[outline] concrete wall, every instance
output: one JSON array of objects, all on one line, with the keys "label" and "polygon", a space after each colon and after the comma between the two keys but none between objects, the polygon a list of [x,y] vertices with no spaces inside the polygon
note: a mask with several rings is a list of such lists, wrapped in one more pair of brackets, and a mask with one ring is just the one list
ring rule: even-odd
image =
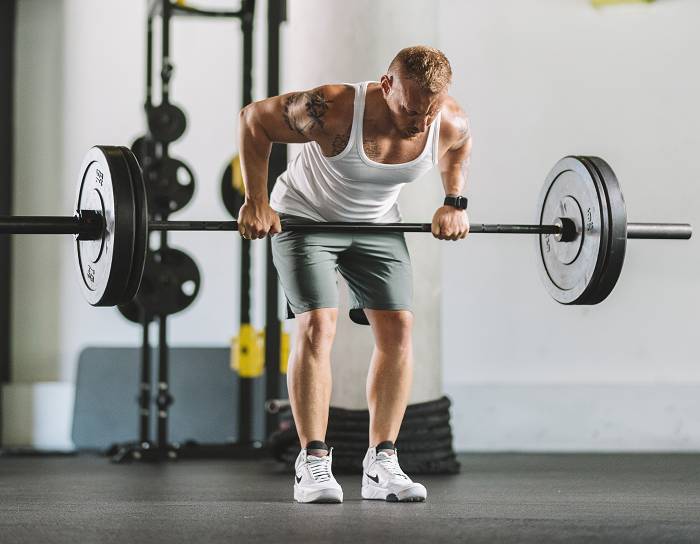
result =
[{"label": "concrete wall", "polygon": [[[329,3],[323,0],[293,1],[289,2],[289,21],[285,34],[287,46],[284,57],[284,91],[306,89],[329,82],[351,82],[378,80],[397,51],[408,44],[421,43],[435,45],[437,41],[436,24],[437,14],[432,3],[419,0],[394,0],[378,2],[363,0],[343,4],[342,10],[328,9]],[[414,382],[410,402],[420,402],[435,399],[442,395],[440,355],[440,277],[435,267],[440,258],[440,246],[426,236],[408,234],[407,241],[412,257],[414,274],[415,358]],[[352,323],[347,317],[346,286],[342,282],[341,310],[332,360],[334,385],[332,397],[332,404],[352,408],[366,408],[365,384],[373,343],[370,329]],[[405,187],[401,193],[400,204],[405,221],[428,222],[444,196],[438,172],[431,172],[420,180]],[[386,23],[402,12],[401,25],[386,33]]]},{"label": "concrete wall", "polygon": [[[700,164],[694,159],[700,146],[699,123],[700,72],[694,70],[700,45],[700,3],[688,0],[593,9],[587,1],[523,0],[457,2],[444,0],[439,9],[440,44],[452,61],[456,76],[452,93],[470,112],[474,137],[474,150],[469,191],[473,222],[526,222],[535,219],[535,205],[544,176],[559,158],[568,154],[597,154],[609,161],[619,177],[632,221],[680,220],[700,225]],[[692,410],[679,409],[690,394],[686,387],[700,385],[700,359],[696,336],[700,298],[700,257],[698,236],[689,242],[630,241],[621,280],[609,299],[597,307],[562,307],[548,298],[538,279],[534,241],[513,237],[496,238],[478,235],[459,246],[446,246],[443,251],[443,366],[445,390],[452,395],[462,419],[456,424],[457,445],[472,449],[558,449],[570,434],[580,433],[579,447],[630,449],[678,446],[679,429],[697,429]],[[598,440],[604,420],[591,420],[591,404],[576,400],[588,385],[606,385],[607,429],[618,437],[611,446]],[[672,421],[638,416],[646,412],[673,413]],[[684,444],[700,449],[700,434],[691,432]],[[485,393],[491,393],[496,410],[484,410]],[[553,386],[570,394],[549,394]],[[663,388],[680,386],[676,396]],[[640,434],[640,420],[648,429]]]},{"label": "concrete wall", "polygon": [[[700,5],[690,0],[594,9],[587,0],[516,0],[332,2],[290,0],[285,37],[283,91],[327,82],[375,79],[396,49],[410,43],[430,43],[442,48],[452,60],[455,76],[453,94],[470,113],[475,144],[469,186],[471,220],[478,222],[530,222],[544,175],[565,154],[597,154],[609,160],[621,180],[631,220],[681,220],[700,224],[697,160],[700,82],[696,66],[700,40],[696,30]],[[410,235],[413,253],[431,265],[417,264],[418,317],[416,391],[431,399],[446,390],[454,400],[456,446],[465,449],[651,449],[700,449],[697,417],[700,379],[695,331],[700,303],[698,242],[631,241],[621,281],[609,299],[598,307],[563,307],[550,300],[539,283],[533,239],[476,235],[461,244],[445,244]],[[96,143],[129,143],[146,126],[142,114],[145,1],[113,2],[21,0],[18,13],[16,213],[63,213],[72,208],[77,170],[86,148]],[[136,345],[139,331],[112,310],[90,308],[82,300],[75,280],[69,239],[34,237],[15,240],[13,374],[17,381],[73,380],[78,352],[86,345]],[[188,132],[171,150],[195,167],[198,187],[193,202],[174,218],[226,218],[217,194],[221,169],[235,145],[235,115],[240,102],[238,24],[188,19],[175,21],[172,51],[176,66],[172,98],[185,106],[190,118]],[[170,239],[195,257],[203,271],[202,291],[195,305],[171,321],[169,335],[172,345],[223,345],[237,328],[235,256],[237,237],[176,233]],[[353,383],[357,388],[334,389],[334,400],[360,406],[370,343],[369,330],[346,323],[340,326],[334,369],[337,384]],[[402,198],[407,220],[428,218],[440,196],[439,179],[433,176],[415,184]],[[257,78],[264,73],[262,49],[257,49]],[[263,78],[254,96],[263,97]],[[204,5],[231,5],[223,0]],[[440,296],[443,308],[431,304]]]}]

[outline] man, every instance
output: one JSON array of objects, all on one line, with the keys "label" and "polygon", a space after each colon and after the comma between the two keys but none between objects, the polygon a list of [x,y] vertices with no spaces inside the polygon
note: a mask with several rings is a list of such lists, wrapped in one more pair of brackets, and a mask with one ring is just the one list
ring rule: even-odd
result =
[{"label": "man", "polygon": [[[397,200],[402,184],[414,181],[438,164],[447,197],[432,218],[432,234],[442,240],[464,239],[469,230],[465,199],[460,196],[465,183],[465,170],[471,147],[468,119],[455,100],[447,95],[452,73],[445,54],[431,47],[417,46],[400,50],[379,82],[324,85],[308,91],[291,93],[253,103],[242,110],[240,121],[240,155],[247,196],[238,218],[240,235],[249,240],[272,235],[273,259],[286,295],[297,320],[297,341],[288,366],[288,391],[302,449],[296,462],[294,497],[298,502],[342,502],[343,492],[332,473],[332,450],[324,443],[331,392],[330,354],[336,328],[338,298],[336,270],[343,275],[350,289],[353,320],[360,322],[366,317],[376,341],[366,387],[370,417],[369,448],[363,462],[362,498],[395,501],[423,501],[427,494],[424,486],[411,480],[401,469],[394,446],[408,400],[412,377],[412,283],[410,259],[402,233],[368,234],[281,232],[281,223],[307,221],[392,222],[401,221]],[[268,159],[273,142],[306,144],[277,181],[268,203],[267,177]]]}]

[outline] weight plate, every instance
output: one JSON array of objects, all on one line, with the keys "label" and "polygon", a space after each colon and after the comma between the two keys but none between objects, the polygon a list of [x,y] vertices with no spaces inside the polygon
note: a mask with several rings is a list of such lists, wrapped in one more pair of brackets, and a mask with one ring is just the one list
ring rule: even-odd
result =
[{"label": "weight plate", "polygon": [[604,263],[595,288],[588,300],[587,304],[596,304],[602,302],[611,292],[620,276],[625,256],[627,236],[627,223],[626,208],[622,192],[616,176],[606,161],[597,157],[578,157],[589,166],[589,170],[593,172],[599,187],[606,195],[609,234]]},{"label": "weight plate", "polygon": [[104,218],[104,230],[102,238],[94,241],[82,241],[77,238],[75,242],[76,262],[80,278],[81,291],[88,302],[94,306],[111,306],[125,301],[134,252],[135,210],[134,197],[128,165],[120,148],[108,146],[97,146],[90,149],[81,165],[76,202],[76,213],[86,210],[97,211]]},{"label": "weight plate", "polygon": [[244,202],[245,196],[245,190],[242,177],[239,155],[235,155],[228,164],[224,171],[221,182],[221,196],[225,207],[229,214],[236,220],[240,210]]},{"label": "weight plate", "polygon": [[131,300],[136,296],[142,277],[144,269],[149,237],[148,224],[149,219],[145,187],[142,172],[135,156],[128,148],[121,148],[130,173],[134,198],[135,222],[133,259],[129,278],[124,296],[119,304],[123,304]]},{"label": "weight plate", "polygon": [[187,122],[186,117],[183,110],[172,104],[168,103],[164,103],[157,106],[148,108],[147,113],[147,120],[150,132],[154,140],[165,143],[173,142],[182,136],[186,128]]},{"label": "weight plate", "polygon": [[198,268],[194,260],[188,255],[180,250],[168,247],[164,247],[147,254],[146,263],[140,288],[135,299],[150,316],[158,316],[175,314],[187,308],[195,299],[199,291],[201,279]]},{"label": "weight plate", "polygon": [[[125,304],[117,306],[119,312],[128,320],[137,324],[141,324],[141,320],[142,310],[140,305],[135,299]],[[147,316],[148,323],[149,322],[153,321],[153,316]]]},{"label": "weight plate", "polygon": [[146,134],[135,139],[131,146],[131,150],[137,158],[139,165],[144,165],[155,159],[156,155],[155,142]]},{"label": "weight plate", "polygon": [[195,188],[195,180],[194,175],[190,167],[182,161],[168,157],[155,161],[144,170],[150,213],[164,216],[177,211],[185,207],[193,197]]},{"label": "weight plate", "polygon": [[604,267],[609,235],[609,219],[606,195],[599,187],[594,174],[590,171],[586,162],[576,157],[565,157],[556,164],[547,177],[539,198],[538,213],[538,224],[552,224],[559,218],[569,218],[575,223],[577,235],[574,240],[566,242],[556,240],[555,235],[538,235],[537,245],[540,276],[547,290],[554,299],[563,304],[591,304]]}]

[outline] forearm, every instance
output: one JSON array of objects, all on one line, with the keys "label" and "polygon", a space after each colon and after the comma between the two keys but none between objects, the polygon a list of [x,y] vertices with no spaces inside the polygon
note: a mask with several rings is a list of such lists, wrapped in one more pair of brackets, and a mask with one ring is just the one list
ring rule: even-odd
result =
[{"label": "forearm", "polygon": [[457,166],[441,171],[442,183],[445,191],[445,195],[462,195],[466,185],[466,175],[465,170]]},{"label": "forearm", "polygon": [[245,189],[245,199],[256,204],[268,204],[268,165],[272,142],[262,125],[258,120],[253,104],[241,110],[239,128],[239,144],[241,168]]}]

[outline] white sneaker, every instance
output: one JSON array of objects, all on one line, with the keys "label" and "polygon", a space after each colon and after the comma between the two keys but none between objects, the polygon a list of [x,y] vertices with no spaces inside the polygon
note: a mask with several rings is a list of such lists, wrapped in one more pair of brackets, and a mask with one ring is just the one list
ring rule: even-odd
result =
[{"label": "white sneaker", "polygon": [[332,474],[332,447],[327,455],[322,457],[307,455],[307,449],[302,449],[295,463],[294,499],[301,503],[343,503],[343,493],[342,489]]},{"label": "white sneaker", "polygon": [[363,461],[362,495],[363,499],[374,499],[392,502],[420,502],[425,500],[427,496],[427,490],[422,484],[413,482],[403,471],[399,465],[396,449],[392,455],[383,450],[377,453],[375,448],[369,448]]}]

